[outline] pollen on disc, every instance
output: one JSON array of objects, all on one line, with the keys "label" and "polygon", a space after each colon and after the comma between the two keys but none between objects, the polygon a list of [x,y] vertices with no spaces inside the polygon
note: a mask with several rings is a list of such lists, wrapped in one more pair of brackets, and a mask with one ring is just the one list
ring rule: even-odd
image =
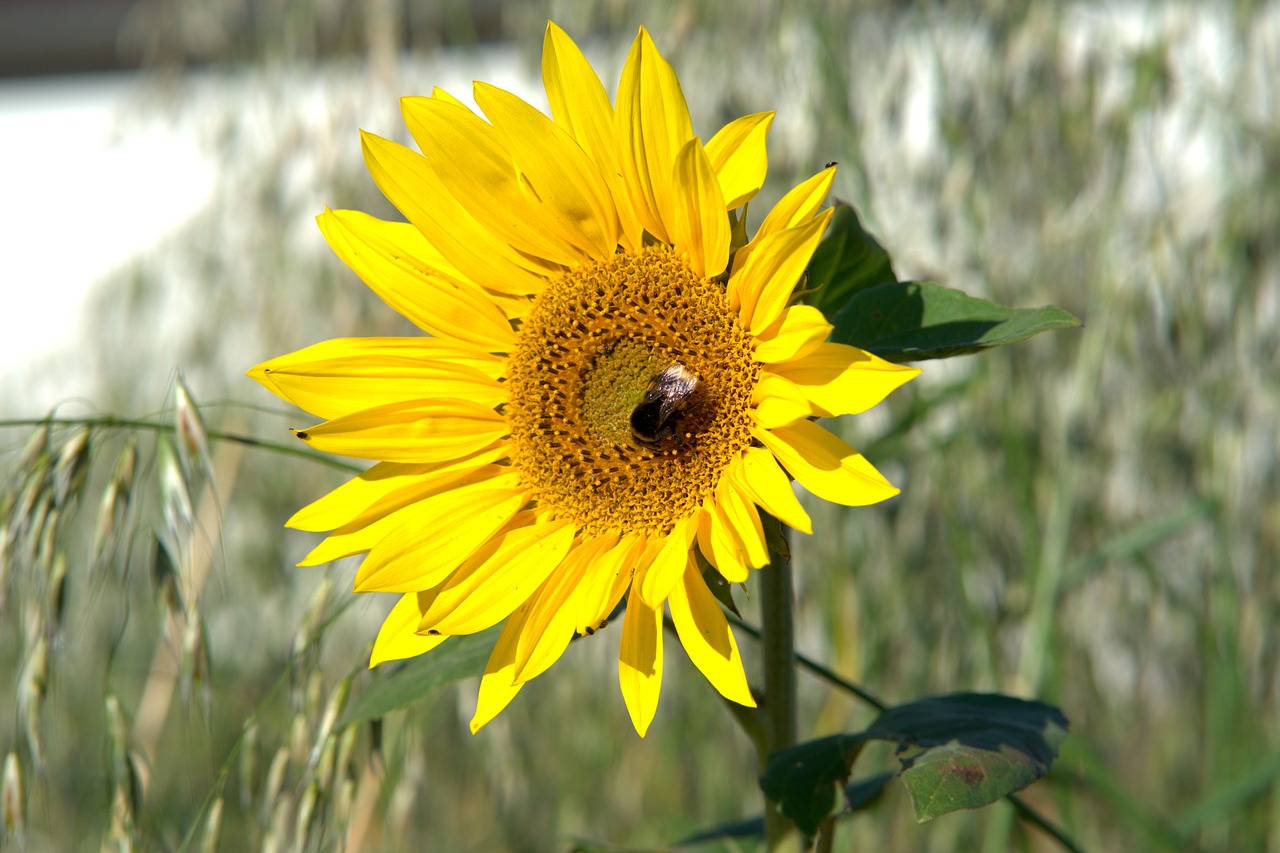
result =
[{"label": "pollen on disc", "polygon": [[[752,358],[750,338],[730,308],[721,282],[696,276],[683,258],[657,245],[570,271],[541,293],[519,331],[517,345],[508,362],[511,457],[539,504],[593,532],[620,530],[666,535],[678,520],[691,514],[714,489],[727,465],[750,443],[748,410],[760,367]],[[698,404],[683,414],[670,440],[648,447],[633,436],[629,418],[655,376],[678,362],[699,378]]]}]

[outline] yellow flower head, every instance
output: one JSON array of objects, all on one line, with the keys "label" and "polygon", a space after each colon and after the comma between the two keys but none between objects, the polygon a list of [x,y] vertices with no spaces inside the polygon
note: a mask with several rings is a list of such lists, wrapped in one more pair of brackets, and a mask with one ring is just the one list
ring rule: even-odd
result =
[{"label": "yellow flower head", "polygon": [[918,372],[825,339],[832,328],[816,308],[788,304],[831,215],[821,210],[835,173],[829,167],[783,196],[745,246],[733,237],[730,217],[763,183],[770,112],[737,119],[704,144],[695,134],[676,75],[642,28],[629,51],[614,104],[573,40],[552,23],[546,30],[542,68],[552,118],[507,92],[477,81],[473,92],[483,118],[441,90],[401,101],[404,118],[422,154],[367,133],[363,150],[372,178],[409,223],[384,222],[355,211],[324,211],[318,222],[332,248],[375,292],[429,336],[332,340],[261,364],[248,374],[279,396],[327,420],[296,435],[321,451],[374,460],[379,464],[294,515],[290,527],[331,533],[301,563],[306,566],[364,553],[354,589],[401,593],[377,637],[371,664],[418,655],[447,641],[506,621],[482,679],[473,732],[500,712],[522,687],[557,661],[574,634],[592,634],[626,597],[619,663],[621,689],[636,729],[643,736],[656,710],[661,680],[663,603],[690,658],[725,698],[754,706],[733,634],[694,560],[695,548],[730,583],[769,562],[759,508],[806,534],[812,529],[786,474],[821,498],[847,505],[873,504],[898,492],[863,457],[812,419],[865,411]]}]

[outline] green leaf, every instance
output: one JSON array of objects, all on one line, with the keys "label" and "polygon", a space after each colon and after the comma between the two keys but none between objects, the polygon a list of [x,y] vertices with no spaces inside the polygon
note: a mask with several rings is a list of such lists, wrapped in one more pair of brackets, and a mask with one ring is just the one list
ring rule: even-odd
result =
[{"label": "green leaf", "polygon": [[[865,731],[825,737],[771,753],[759,782],[764,793],[805,835],[813,836],[824,819],[836,811],[838,786],[843,785],[862,746],[871,739],[899,743],[902,777],[912,798],[917,820],[923,823],[949,811],[985,806],[1036,781],[1048,771],[1066,734],[1068,723],[1061,711],[1047,704],[994,694],[962,693],[929,698],[887,709]],[[882,774],[843,789],[849,810],[861,808],[877,796],[891,774]]]},{"label": "green leaf", "polygon": [[853,207],[843,201],[837,201],[834,214],[825,236],[813,254],[808,267],[809,280],[808,286],[815,289],[807,301],[830,318],[838,313],[855,293],[874,286],[897,281],[889,256],[876,240],[863,227]]},{"label": "green leaf", "polygon": [[696,846],[713,841],[720,841],[728,839],[744,839],[748,838],[763,839],[765,835],[764,817],[756,816],[706,829],[685,837],[674,843],[674,847],[689,847]]},{"label": "green leaf", "polygon": [[1045,331],[1077,327],[1082,323],[1068,312],[1052,306],[1029,309],[1011,308],[973,297],[932,282],[892,282],[856,292],[834,316],[831,340],[852,345],[894,362],[917,361],[971,354],[996,346],[1020,341]]},{"label": "green leaf", "polygon": [[858,734],[838,734],[807,742],[771,753],[767,760],[765,770],[760,779],[760,787],[770,801],[809,838],[816,833],[822,821],[837,809],[837,786],[842,785],[849,774],[851,765],[861,748],[863,740]]},{"label": "green leaf", "polygon": [[694,555],[696,564],[706,585],[720,604],[726,609],[741,619],[740,613],[733,598],[733,587],[716,568],[709,563],[699,550],[694,549]]},{"label": "green leaf", "polygon": [[450,638],[428,653],[405,662],[385,677],[375,680],[371,687],[364,692],[345,717],[343,725],[379,718],[422,699],[436,690],[467,678],[483,674],[485,664],[502,629],[500,625],[475,634]]},{"label": "green leaf", "polygon": [[957,809],[983,807],[1036,781],[1047,772],[1067,732],[1068,722],[1060,710],[1042,703],[995,694],[961,693],[925,699],[885,710],[862,735],[866,738],[893,741],[904,747],[920,748],[902,758],[902,776],[912,798],[917,820],[922,823]]},{"label": "green leaf", "polygon": [[[765,824],[763,816],[757,816],[723,824],[694,833],[674,843],[674,847],[689,847],[729,839],[763,839],[765,835]],[[879,798],[888,782],[894,778],[895,774],[891,772],[886,772],[849,784],[844,790],[845,806],[850,813],[868,808]]]}]

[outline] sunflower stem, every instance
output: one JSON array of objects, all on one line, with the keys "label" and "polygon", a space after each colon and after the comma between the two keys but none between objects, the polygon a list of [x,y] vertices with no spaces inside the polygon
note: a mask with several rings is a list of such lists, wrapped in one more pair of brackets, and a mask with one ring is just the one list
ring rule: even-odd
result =
[{"label": "sunflower stem", "polygon": [[[795,744],[797,727],[792,578],[789,556],[771,549],[771,563],[761,574],[762,645],[765,691],[764,711],[766,718],[764,742],[760,751],[761,769],[771,753]],[[791,822],[770,802],[765,809],[765,827],[768,850],[780,850],[793,828]]]}]

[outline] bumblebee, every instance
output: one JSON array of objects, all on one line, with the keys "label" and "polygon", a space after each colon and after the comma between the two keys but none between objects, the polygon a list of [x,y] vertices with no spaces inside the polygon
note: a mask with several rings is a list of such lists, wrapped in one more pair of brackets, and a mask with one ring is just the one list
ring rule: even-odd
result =
[{"label": "bumblebee", "polygon": [[693,405],[693,398],[700,384],[699,378],[677,361],[652,378],[641,402],[637,404],[630,416],[631,431],[637,442],[647,446],[655,446],[676,435],[681,420]]}]

